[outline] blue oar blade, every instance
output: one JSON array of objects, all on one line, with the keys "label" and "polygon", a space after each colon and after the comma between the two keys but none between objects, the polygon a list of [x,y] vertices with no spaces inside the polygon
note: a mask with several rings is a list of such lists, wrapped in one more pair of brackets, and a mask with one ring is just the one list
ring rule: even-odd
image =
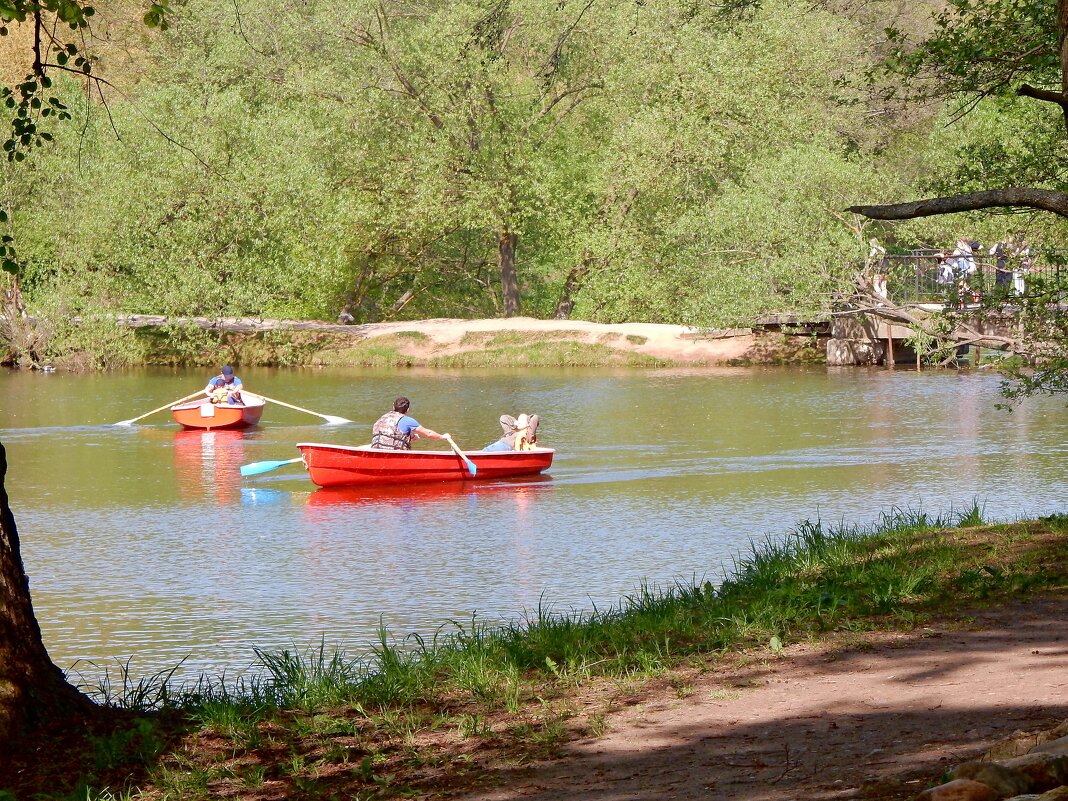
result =
[{"label": "blue oar blade", "polygon": [[283,460],[265,461],[247,464],[240,467],[240,472],[242,476],[248,476],[261,474],[278,468],[285,465],[301,461],[300,457],[295,459]]},{"label": "blue oar blade", "polygon": [[462,451],[449,434],[445,434],[444,439],[449,442],[450,446],[454,451],[466,464],[468,470],[471,475],[476,476],[477,468],[473,461],[468,458],[466,454]]}]

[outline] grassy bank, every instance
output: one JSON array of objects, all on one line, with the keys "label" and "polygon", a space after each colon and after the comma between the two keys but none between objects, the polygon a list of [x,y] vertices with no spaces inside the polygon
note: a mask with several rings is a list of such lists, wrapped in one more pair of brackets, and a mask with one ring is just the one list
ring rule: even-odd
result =
[{"label": "grassy bank", "polygon": [[246,366],[302,367],[313,366],[391,368],[414,367],[477,368],[488,367],[667,367],[681,365],[770,365],[825,363],[825,340],[810,334],[757,330],[735,337],[665,336],[658,326],[650,326],[650,337],[634,332],[640,325],[630,324],[622,331],[603,324],[559,322],[561,328],[546,327],[547,321],[520,319],[490,321],[423,321],[375,326],[329,326],[308,322],[309,328],[284,328],[255,331],[173,323],[126,329],[107,319],[83,320],[68,332],[36,347],[33,357],[0,339],[0,365],[45,366],[80,372],[142,365],[213,366],[223,362]]},{"label": "grassy bank", "polygon": [[[711,671],[744,650],[757,658],[775,658],[787,643],[879,628],[909,628],[933,616],[954,615],[967,605],[1068,586],[1068,516],[1060,515],[1034,521],[984,525],[978,507],[950,519],[895,512],[871,530],[804,522],[783,538],[766,538],[735,559],[722,583],[688,582],[665,588],[641,587],[613,608],[565,615],[543,608],[503,628],[469,622],[444,628],[434,638],[397,641],[384,632],[372,652],[354,657],[324,646],[307,652],[256,652],[259,674],[237,682],[205,677],[193,686],[174,687],[163,677],[139,680],[120,674],[96,690],[101,702],[137,712],[111,734],[94,738],[67,780],[67,798],[369,798],[422,796],[473,785],[497,765],[519,763],[548,753],[572,737],[601,735],[610,725],[611,714],[653,678],[675,682],[676,669]],[[56,782],[56,770],[45,764],[24,774],[16,798],[30,798],[38,781]]]},{"label": "grassy bank", "polygon": [[636,352],[632,349],[645,343],[643,337],[608,334],[592,340],[578,331],[536,331],[470,332],[455,342],[439,342],[420,331],[412,330],[366,337],[357,334],[305,331],[272,331],[252,333],[201,330],[185,327],[115,330],[123,336],[92,343],[91,349],[77,348],[48,360],[57,368],[78,371],[137,365],[212,366],[221,361],[248,366],[304,367],[309,366],[392,368],[413,367],[440,367],[453,368],[510,366],[525,367],[672,367],[673,361]]}]

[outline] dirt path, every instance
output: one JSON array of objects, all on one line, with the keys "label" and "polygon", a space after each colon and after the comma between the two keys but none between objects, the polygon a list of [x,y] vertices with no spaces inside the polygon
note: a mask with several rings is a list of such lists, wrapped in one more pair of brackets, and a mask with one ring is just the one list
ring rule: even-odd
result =
[{"label": "dirt path", "polygon": [[610,713],[608,734],[571,745],[563,758],[503,773],[496,788],[464,797],[470,801],[577,799],[620,801],[632,799],[745,799],[749,801],[786,801],[790,799],[909,799],[956,763],[975,756],[1017,730],[1049,728],[1068,716],[1068,594],[978,612],[968,627],[936,625],[907,634],[876,634],[846,650],[810,645],[793,646],[769,662],[738,666],[726,677],[721,672],[690,675],[691,686],[660,687],[638,705]]}]

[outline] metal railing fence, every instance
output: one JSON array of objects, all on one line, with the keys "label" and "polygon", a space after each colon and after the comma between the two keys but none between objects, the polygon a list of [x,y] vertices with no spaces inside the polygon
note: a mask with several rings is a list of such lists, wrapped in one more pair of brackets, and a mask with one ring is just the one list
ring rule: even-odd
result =
[{"label": "metal railing fence", "polygon": [[962,270],[955,261],[956,257],[946,256],[944,251],[929,250],[902,254],[888,254],[869,267],[869,280],[877,273],[886,276],[886,296],[896,304],[923,303],[940,303],[946,305],[978,302],[981,298],[1002,297],[1008,301],[1025,293],[1028,281],[1038,277],[1059,287],[1065,287],[1068,280],[1068,250],[1042,251],[1026,258],[1012,257],[1000,260],[981,251],[972,256],[973,269]]}]

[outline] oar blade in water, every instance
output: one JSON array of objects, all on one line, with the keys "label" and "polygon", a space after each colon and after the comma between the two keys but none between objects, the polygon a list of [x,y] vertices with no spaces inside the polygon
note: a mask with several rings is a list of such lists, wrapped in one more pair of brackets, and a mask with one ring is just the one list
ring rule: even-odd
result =
[{"label": "oar blade in water", "polygon": [[247,464],[240,467],[240,472],[242,476],[247,476],[256,475],[274,470],[285,465],[302,461],[302,456],[297,458],[288,460],[281,460],[265,461]]},{"label": "oar blade in water", "polygon": [[476,466],[459,447],[453,440],[449,434],[444,434],[445,438],[458,456],[464,461],[471,476],[475,476],[477,472],[477,468]]}]

